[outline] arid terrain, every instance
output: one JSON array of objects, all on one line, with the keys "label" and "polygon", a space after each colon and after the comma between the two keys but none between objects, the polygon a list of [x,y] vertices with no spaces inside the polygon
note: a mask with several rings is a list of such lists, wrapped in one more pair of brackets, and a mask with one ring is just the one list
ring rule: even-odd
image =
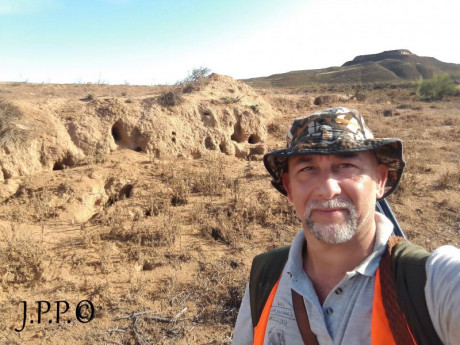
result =
[{"label": "arid terrain", "polygon": [[[335,85],[331,86],[311,85],[299,88],[256,89],[229,77],[214,74],[197,82],[180,86],[117,86],[86,84],[59,85],[16,83],[0,83],[0,235],[0,314],[0,344],[230,344],[235,319],[249,273],[252,257],[270,248],[288,244],[299,229],[299,223],[287,201],[273,188],[261,160],[264,152],[283,147],[285,132],[295,117],[333,106],[344,106],[360,110],[377,137],[400,137],[404,142],[407,167],[399,188],[388,200],[409,240],[431,250],[446,243],[460,246],[460,96],[448,96],[444,100],[430,103],[418,100],[410,87],[388,85],[384,87]],[[50,310],[38,322],[37,301],[50,301]],[[89,299],[95,308],[93,318],[89,321],[91,310],[77,309],[77,303]],[[27,301],[26,323],[21,333],[24,306],[20,301]],[[61,312],[58,324],[56,313],[58,305]],[[41,302],[43,312],[47,303]]]}]

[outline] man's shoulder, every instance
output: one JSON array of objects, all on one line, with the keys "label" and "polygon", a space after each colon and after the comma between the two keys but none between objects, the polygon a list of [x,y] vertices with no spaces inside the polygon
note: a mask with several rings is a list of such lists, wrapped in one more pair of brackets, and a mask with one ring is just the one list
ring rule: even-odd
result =
[{"label": "man's shoulder", "polygon": [[283,258],[288,256],[291,245],[286,245],[288,246],[284,246],[272,249],[260,254],[256,255],[253,260],[253,266],[255,261],[256,264],[262,263],[265,263],[272,260],[278,261]]},{"label": "man's shoulder", "polygon": [[415,265],[425,265],[426,261],[430,254],[426,249],[418,245],[412,243],[404,240],[394,245],[391,251],[392,268],[396,269],[398,264],[402,263],[402,264],[410,266]]},{"label": "man's shoulder", "polygon": [[276,248],[255,256],[253,260],[251,269],[249,286],[260,286],[261,284],[266,285],[273,285],[279,277],[284,266],[285,265],[289,255],[290,246],[284,246],[282,247]]},{"label": "man's shoulder", "polygon": [[256,326],[258,322],[266,301],[273,287],[279,278],[288,258],[289,254],[290,246],[285,246],[279,248],[273,249],[261,254],[257,255],[253,260],[250,274],[249,287],[249,293],[253,325]]}]

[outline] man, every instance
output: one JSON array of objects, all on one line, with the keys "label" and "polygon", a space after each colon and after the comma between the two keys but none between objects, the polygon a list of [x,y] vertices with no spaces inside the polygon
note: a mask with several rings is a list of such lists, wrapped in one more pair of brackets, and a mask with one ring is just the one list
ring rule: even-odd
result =
[{"label": "man", "polygon": [[[331,108],[294,121],[287,137],[287,148],[265,154],[264,163],[273,178],[272,183],[293,205],[303,227],[292,242],[285,265],[278,250],[254,258],[250,283],[246,289],[234,330],[233,344],[268,344],[272,345],[291,344],[404,344],[427,343],[460,344],[460,250],[451,246],[443,246],[424,259],[421,271],[400,263],[390,252],[394,248],[393,225],[385,216],[375,211],[376,201],[392,193],[400,180],[405,164],[402,157],[402,142],[398,139],[375,139],[358,112],[344,108]],[[423,303],[416,302],[414,306],[398,300],[400,289],[410,297],[418,286]],[[413,279],[409,275],[416,271],[417,280],[422,275],[423,283],[410,286]],[[425,307],[425,315],[418,313],[420,303]],[[405,243],[409,253],[417,246]],[[390,280],[392,272],[395,278],[396,288]],[[280,273],[272,267],[281,264]],[[260,286],[270,293],[261,293]]]}]

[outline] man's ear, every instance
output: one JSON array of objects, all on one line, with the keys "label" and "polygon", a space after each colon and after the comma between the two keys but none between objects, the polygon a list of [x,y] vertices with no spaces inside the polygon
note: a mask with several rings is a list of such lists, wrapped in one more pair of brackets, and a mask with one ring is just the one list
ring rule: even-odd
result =
[{"label": "man's ear", "polygon": [[287,193],[287,197],[290,202],[292,202],[291,193],[290,184],[289,175],[287,172],[283,172],[282,175],[282,183],[284,188]]},{"label": "man's ear", "polygon": [[385,187],[388,176],[388,167],[384,164],[378,164],[376,170],[377,168],[377,175],[376,198],[379,199],[384,195],[385,191]]}]

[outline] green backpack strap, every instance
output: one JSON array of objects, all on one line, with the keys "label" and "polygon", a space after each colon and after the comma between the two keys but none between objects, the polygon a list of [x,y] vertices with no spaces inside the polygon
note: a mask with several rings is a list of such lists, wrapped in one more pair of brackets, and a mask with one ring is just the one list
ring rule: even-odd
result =
[{"label": "green backpack strap", "polygon": [[278,248],[256,256],[253,260],[251,270],[249,282],[249,291],[251,312],[253,327],[257,325],[266,302],[273,287],[280,277],[282,271],[288,258],[290,246],[287,246]]},{"label": "green backpack strap", "polygon": [[423,248],[406,241],[396,244],[391,253],[391,270],[395,284],[399,305],[406,318],[412,333],[418,345],[443,345],[437,334],[432,323],[428,310],[426,302],[424,289],[426,284],[426,272],[425,265],[430,253]]}]

